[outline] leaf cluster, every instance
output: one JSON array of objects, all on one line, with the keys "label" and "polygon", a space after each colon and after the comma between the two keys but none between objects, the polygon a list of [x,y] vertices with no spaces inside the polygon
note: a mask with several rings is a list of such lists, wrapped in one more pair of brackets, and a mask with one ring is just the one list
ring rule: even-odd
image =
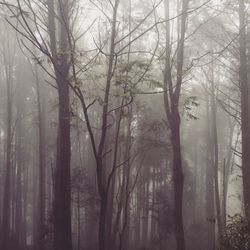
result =
[{"label": "leaf cluster", "polygon": [[233,216],[228,216],[229,221],[227,226],[226,229],[226,236],[224,242],[222,242],[222,249],[235,250],[246,250],[250,248],[250,229],[247,221],[242,215],[238,214],[237,214]]}]

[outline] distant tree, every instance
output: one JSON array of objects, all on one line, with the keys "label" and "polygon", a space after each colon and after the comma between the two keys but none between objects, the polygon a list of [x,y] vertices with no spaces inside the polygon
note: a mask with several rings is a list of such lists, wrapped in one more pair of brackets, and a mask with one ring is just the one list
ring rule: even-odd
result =
[{"label": "distant tree", "polygon": [[[11,155],[12,151],[13,135],[13,92],[14,62],[15,52],[11,52],[10,44],[8,39],[14,39],[7,30],[6,25],[4,25],[4,29],[6,33],[6,37],[2,39],[2,54],[4,69],[6,88],[6,105],[7,109],[6,116],[6,146],[5,144],[6,150],[6,159],[4,183],[3,200],[3,212],[2,219],[3,217],[1,236],[1,249],[5,250],[9,249],[9,247],[11,236],[11,182],[12,178],[11,177],[13,173]],[[15,41],[14,44],[15,47]]]},{"label": "distant tree", "polygon": [[45,227],[46,219],[46,210],[45,206],[46,202],[46,170],[45,168],[46,164],[45,136],[45,108],[44,101],[41,84],[41,79],[39,79],[39,75],[37,63],[34,66],[34,72],[35,84],[37,100],[38,125],[39,143],[38,141],[39,147],[39,171],[38,200],[39,198],[38,213],[39,218],[38,220],[36,245],[37,245],[38,250],[44,250],[45,246],[45,242],[46,226]]}]

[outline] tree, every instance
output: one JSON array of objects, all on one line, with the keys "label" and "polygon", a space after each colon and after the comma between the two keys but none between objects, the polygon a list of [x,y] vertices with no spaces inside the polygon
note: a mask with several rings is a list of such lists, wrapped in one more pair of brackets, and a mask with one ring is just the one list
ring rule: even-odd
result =
[{"label": "tree", "polygon": [[[53,214],[54,230],[54,244],[55,250],[72,250],[71,222],[71,194],[70,171],[71,150],[70,129],[70,93],[69,84],[70,54],[69,47],[70,41],[70,15],[73,1],[65,0],[59,0],[57,5],[54,0],[48,0],[40,4],[47,10],[39,15],[46,15],[47,23],[36,17],[35,8],[30,2],[24,3],[18,0],[16,6],[8,2],[3,2],[13,16],[18,22],[22,28],[17,27],[10,19],[8,22],[16,31],[24,37],[29,44],[23,43],[24,47],[34,56],[35,62],[43,67],[46,71],[55,80],[58,97],[58,121],[56,155],[56,164],[54,176],[54,210]],[[53,72],[51,73],[42,66],[39,56],[34,54],[34,50],[29,47],[31,45],[47,56],[53,67]],[[43,195],[42,184],[43,180],[41,180],[40,195]],[[28,20],[27,10],[31,13],[32,18]],[[45,38],[46,32],[49,36],[49,44]],[[43,178],[43,172],[40,177]],[[43,207],[41,211],[43,213]]]},{"label": "tree", "polygon": [[45,156],[45,108],[43,95],[41,87],[41,84],[38,73],[38,68],[35,64],[34,73],[36,87],[37,101],[38,120],[39,140],[39,180],[38,195],[39,199],[38,212],[39,219],[38,221],[38,225],[37,242],[36,242],[38,250],[44,250],[45,246],[45,206],[46,194],[45,186],[46,176],[46,172],[45,165],[46,167]]},{"label": "tree", "polygon": [[240,52],[240,58],[239,79],[240,83],[241,103],[241,121],[242,143],[242,162],[243,180],[243,184],[244,206],[245,212],[248,222],[250,219],[250,181],[249,183],[250,175],[250,169],[249,165],[250,161],[250,147],[249,112],[249,90],[247,72],[247,66],[246,43],[246,21],[245,4],[245,0],[239,0],[239,18],[240,24],[239,28],[240,36],[239,34]]},{"label": "tree", "polygon": [[[58,93],[58,125],[57,146],[57,150],[55,174],[54,205],[54,240],[55,250],[72,250],[71,219],[71,199],[70,166],[71,152],[70,129],[70,108],[69,73],[70,64],[69,57],[70,59],[69,50],[69,39],[70,0],[59,0],[58,5],[58,10],[56,10],[54,0],[48,0],[48,29],[50,38],[51,52],[52,57],[51,59],[54,68]],[[57,29],[56,22],[57,18],[59,19],[58,24],[58,38],[57,35]],[[59,41],[58,47],[57,45],[57,41]]]},{"label": "tree", "polygon": [[173,81],[172,71],[171,46],[170,28],[169,13],[169,1],[167,0],[165,2],[166,20],[166,58],[164,74],[164,94],[165,108],[168,121],[170,126],[172,147],[173,151],[173,170],[174,192],[174,208],[175,228],[176,250],[185,250],[185,242],[183,220],[182,211],[183,203],[182,205],[183,195],[184,179],[182,165],[181,142],[180,129],[180,125],[179,102],[183,77],[184,46],[187,21],[188,1],[182,1],[181,22],[180,33],[180,37],[178,41],[176,75],[176,85]]},{"label": "tree", "polygon": [[[1,23],[6,20],[12,28],[18,40],[2,36],[4,41],[17,41],[23,54],[15,53],[11,75],[15,89],[11,97],[11,139],[7,144],[7,101],[8,93],[5,77],[0,79],[0,116],[0,131],[0,182],[5,181],[8,153],[10,166],[8,197],[4,189],[4,183],[0,188],[1,210],[0,223],[9,224],[7,249],[41,249],[68,250],[85,248],[89,250],[164,249],[205,249],[210,250],[231,240],[223,237],[223,242],[219,242],[230,221],[227,213],[241,212],[241,146],[237,138],[241,136],[240,87],[238,83],[239,49],[239,32],[237,25],[233,25],[238,1],[202,0],[198,1],[172,0],[143,1],[137,0],[45,0],[4,0],[0,2]],[[242,226],[245,235],[245,219],[243,223],[232,223],[229,227]],[[243,58],[248,55],[247,44],[243,44]],[[243,11],[247,20],[246,4],[243,0]],[[4,72],[4,62],[0,62],[0,71]],[[244,70],[240,77],[246,76],[246,64]],[[232,230],[234,238],[239,230]],[[40,66],[46,74],[39,73]]]},{"label": "tree", "polygon": [[[12,125],[13,116],[12,118],[13,112],[13,81],[14,59],[14,54],[11,53],[9,45],[9,41],[3,39],[3,44],[2,49],[4,64],[4,68],[6,87],[6,92],[7,90],[6,97],[7,97],[6,102],[7,106],[6,129],[6,158],[5,177],[3,199],[3,217],[2,215],[3,220],[2,224],[1,241],[1,245],[3,250],[8,250],[9,246],[11,234],[11,223],[10,219],[11,205],[11,184],[12,164],[11,159],[13,131],[13,123]],[[5,28],[6,31],[6,25]]]}]

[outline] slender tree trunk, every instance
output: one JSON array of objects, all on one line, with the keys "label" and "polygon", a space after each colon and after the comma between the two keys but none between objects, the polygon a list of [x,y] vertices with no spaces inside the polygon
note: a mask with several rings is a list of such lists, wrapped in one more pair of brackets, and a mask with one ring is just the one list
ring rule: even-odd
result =
[{"label": "slender tree trunk", "polygon": [[38,236],[37,242],[38,246],[37,247],[38,250],[44,250],[45,244],[45,190],[45,141],[45,137],[44,114],[40,85],[38,76],[37,65],[35,69],[35,70],[37,98],[38,118],[39,141],[39,176],[38,197],[39,201],[37,202],[39,203],[38,210],[38,229],[37,238]]},{"label": "slender tree trunk", "polygon": [[113,249],[111,248],[112,240],[112,229],[113,221],[114,205],[115,187],[115,182],[116,176],[114,175],[111,181],[111,185],[109,193],[108,207],[107,210],[107,249]]},{"label": "slender tree trunk", "polygon": [[148,165],[144,172],[144,176],[143,193],[143,208],[142,217],[143,215],[142,222],[142,247],[147,248],[148,244],[148,229],[149,211],[149,180],[148,178],[150,170]]},{"label": "slender tree trunk", "polygon": [[103,193],[100,198],[101,199],[100,203],[100,207],[99,224],[99,250],[106,250],[107,242],[106,228],[106,224],[107,208],[107,199],[108,201],[107,193]]},{"label": "slender tree trunk", "polygon": [[130,245],[130,208],[131,196],[131,192],[130,188],[131,188],[130,182],[131,172],[131,163],[130,159],[131,155],[131,143],[132,145],[131,138],[131,131],[132,111],[132,107],[133,106],[129,107],[129,113],[127,121],[127,137],[126,144],[125,157],[128,161],[126,165],[125,164],[126,171],[124,171],[126,183],[125,188],[125,194],[123,208],[123,219],[122,230],[120,238],[120,245],[119,250],[125,249],[123,250],[129,249]]},{"label": "slender tree trunk", "polygon": [[78,187],[77,192],[77,249],[80,250],[81,250],[81,212],[80,201],[81,203],[80,196],[80,192]]},{"label": "slender tree trunk", "polygon": [[217,221],[218,233],[218,237],[219,243],[222,238],[223,235],[222,228],[221,206],[219,188],[219,178],[218,173],[219,169],[219,158],[218,160],[219,154],[218,144],[217,125],[217,115],[216,98],[214,78],[214,67],[213,62],[211,67],[212,73],[211,86],[212,98],[211,102],[212,128],[212,137],[213,153],[212,151],[214,170],[214,181],[215,197],[216,213]]},{"label": "slender tree trunk", "polygon": [[23,217],[22,219],[23,213],[22,205],[23,193],[22,179],[23,169],[22,148],[22,131],[21,112],[20,107],[22,107],[22,103],[19,96],[17,103],[17,117],[18,121],[16,135],[16,144],[15,142],[16,150],[16,164],[15,164],[17,169],[16,172],[16,189],[15,194],[16,192],[15,213],[15,230],[17,245],[18,247],[22,247],[23,240],[22,239],[22,225]]},{"label": "slender tree trunk", "polygon": [[207,250],[214,250],[215,248],[215,223],[214,204],[214,188],[213,183],[214,169],[212,168],[211,159],[211,139],[210,141],[211,136],[210,127],[209,128],[210,120],[209,103],[209,99],[207,96],[206,101],[206,107],[207,125],[206,132],[207,130],[206,141],[206,219],[207,223],[206,227],[207,237]]},{"label": "slender tree trunk", "polygon": [[228,189],[230,173],[230,168],[232,161],[232,154],[233,156],[232,146],[234,131],[234,127],[235,125],[231,123],[229,129],[229,141],[228,145],[227,156],[225,160],[224,161],[223,167],[224,167],[223,189],[223,202],[222,206],[223,210],[222,212],[223,220],[223,225],[224,231],[226,231],[227,213],[227,201]]},{"label": "slender tree trunk", "polygon": [[6,79],[7,97],[7,107],[6,138],[6,157],[5,180],[4,186],[3,203],[3,212],[2,237],[2,250],[9,250],[8,245],[10,237],[10,223],[11,223],[10,219],[11,213],[10,215],[11,209],[11,156],[12,128],[12,85],[13,81],[12,77],[13,71],[12,66],[8,63],[8,59],[6,57],[5,66]]},{"label": "slender tree trunk", "polygon": [[173,149],[173,167],[174,189],[174,209],[175,227],[176,249],[179,250],[184,250],[185,248],[184,228],[183,221],[182,211],[183,203],[183,196],[184,178],[182,170],[182,165],[180,135],[180,122],[179,111],[174,109],[173,114],[173,121],[172,119],[171,124],[172,138],[171,138]]},{"label": "slender tree trunk", "polygon": [[226,182],[227,184],[226,166],[226,159],[224,158],[223,162],[223,166],[222,183],[222,212],[221,210],[222,214],[222,225],[223,229],[222,229],[225,233],[226,231],[226,203],[227,197],[226,199],[227,194],[226,187],[227,187]]},{"label": "slender tree trunk", "polygon": [[[24,182],[23,191],[24,195],[23,196],[23,224],[22,222],[23,228],[23,244],[21,245],[26,246],[27,246],[27,218],[28,202],[28,189],[29,191],[28,183],[26,182]],[[24,180],[28,180],[28,168],[25,168],[24,171]]]},{"label": "slender tree trunk", "polygon": [[243,182],[243,189],[244,203],[245,213],[249,223],[250,223],[250,164],[250,139],[249,116],[249,104],[248,106],[249,100],[248,101],[249,94],[249,90],[247,74],[247,67],[246,44],[246,25],[247,23],[245,11],[245,0],[239,0],[239,14],[240,28],[239,26],[240,32],[240,62],[239,77],[240,81],[241,103],[241,119],[242,141],[242,160]]},{"label": "slender tree trunk", "polygon": [[111,33],[111,37],[108,66],[107,76],[105,89],[104,102],[102,113],[102,129],[100,141],[98,148],[97,154],[94,156],[96,157],[97,175],[98,188],[100,199],[100,204],[99,227],[99,250],[106,250],[107,246],[107,206],[109,191],[109,184],[107,180],[106,182],[103,160],[103,153],[106,140],[107,133],[108,113],[108,107],[110,95],[111,83],[113,76],[114,65],[115,53],[115,41],[116,33],[117,11],[119,6],[120,0],[115,0],[113,8],[112,29]]}]

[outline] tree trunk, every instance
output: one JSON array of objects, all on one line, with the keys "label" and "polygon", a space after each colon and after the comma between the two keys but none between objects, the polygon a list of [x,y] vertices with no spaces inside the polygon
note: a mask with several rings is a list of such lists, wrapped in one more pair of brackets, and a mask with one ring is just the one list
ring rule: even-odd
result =
[{"label": "tree trunk", "polygon": [[226,199],[227,193],[227,183],[226,185],[227,181],[226,168],[226,160],[224,157],[223,162],[223,166],[222,183],[222,212],[221,210],[222,216],[222,223],[223,231],[226,232],[226,203],[227,197]]},{"label": "tree trunk", "polygon": [[21,118],[21,113],[20,107],[22,107],[22,104],[20,96],[18,97],[17,106],[17,119],[19,120],[17,125],[16,136],[15,150],[16,154],[16,183],[16,187],[15,194],[16,192],[15,213],[15,231],[17,246],[20,247],[25,247],[23,246],[22,245],[23,241],[22,236],[22,231],[23,211],[22,207],[23,191],[22,179],[23,169],[22,142],[22,131],[23,133]]},{"label": "tree trunk", "polygon": [[11,198],[10,200],[11,192],[11,157],[12,129],[12,88],[13,78],[12,74],[13,70],[12,65],[9,64],[8,59],[5,54],[5,69],[6,77],[7,99],[7,107],[6,138],[6,158],[5,181],[4,185],[3,204],[3,211],[2,234],[2,250],[9,250],[8,245],[10,237],[10,222],[11,202]]},{"label": "tree trunk", "polygon": [[77,192],[77,249],[80,250],[81,250],[81,206],[80,208],[81,203],[80,196],[80,191],[78,187]]},{"label": "tree trunk", "polygon": [[180,120],[178,108],[176,108],[178,109],[173,111],[173,119],[171,122],[171,128],[172,136],[171,138],[173,150],[173,168],[174,190],[174,209],[175,229],[176,249],[179,250],[184,250],[185,248],[185,244],[184,231],[182,211],[183,201],[183,196],[184,178],[182,170],[182,158],[181,154],[180,131]]},{"label": "tree trunk", "polygon": [[100,206],[99,224],[99,250],[106,250],[107,242],[106,225],[107,207],[107,194],[105,193],[99,198],[101,199]]},{"label": "tree trunk", "polygon": [[225,232],[226,230],[227,212],[227,201],[228,189],[230,173],[230,169],[232,161],[232,156],[233,154],[232,147],[234,132],[235,123],[230,123],[229,126],[229,140],[227,152],[227,155],[223,165],[224,169],[223,188],[223,201],[222,206],[223,212],[222,210],[223,226]]},{"label": "tree trunk", "polygon": [[[171,135],[171,139],[173,155],[173,170],[174,192],[174,208],[175,230],[176,250],[185,250],[185,241],[183,223],[182,207],[183,199],[183,195],[184,179],[182,167],[181,141],[180,134],[180,126],[179,101],[181,91],[183,76],[184,50],[184,46],[185,40],[188,5],[189,1],[187,0],[182,0],[182,13],[180,21],[180,27],[179,31],[178,36],[177,63],[177,70],[176,85],[174,86],[172,75],[172,69],[171,46],[172,46],[170,34],[170,21],[166,21],[166,57],[164,75],[164,97],[165,109],[167,118],[170,125]],[[166,20],[170,20],[169,15],[170,10],[169,7],[169,0],[165,0],[165,8]]]},{"label": "tree trunk", "polygon": [[249,91],[247,75],[247,67],[246,44],[246,23],[245,4],[245,0],[239,0],[239,17],[240,25],[239,30],[240,28],[240,62],[239,77],[240,81],[241,103],[241,119],[242,141],[242,160],[243,182],[243,189],[244,203],[245,213],[249,223],[250,223],[250,180],[249,182],[250,176],[250,137],[249,120],[249,116],[248,93]]},{"label": "tree trunk", "polygon": [[[55,239],[55,250],[72,250],[71,221],[71,194],[70,171],[70,160],[71,156],[70,135],[70,121],[69,98],[69,88],[68,84],[66,80],[67,76],[66,75],[63,77],[58,77],[59,110],[58,136],[57,141],[57,154],[55,176],[55,182],[54,205],[54,220],[55,231],[54,235]],[[61,72],[66,72],[62,70]]]},{"label": "tree trunk", "polygon": [[[56,16],[57,12],[55,12],[55,4],[53,0],[48,0],[48,20],[49,24],[48,28],[50,37],[50,44],[58,91],[59,102],[58,105],[58,125],[56,163],[54,185],[54,244],[55,250],[72,250],[71,218],[71,180],[70,169],[71,151],[70,128],[70,108],[69,79],[70,55],[69,51],[70,49],[70,33],[69,29],[70,9],[70,5],[69,0],[62,0],[58,1],[58,15]],[[58,38],[58,45],[57,47],[56,30],[57,26],[59,31]],[[55,20],[58,20],[58,27],[55,23]]]},{"label": "tree trunk", "polygon": [[207,250],[211,250],[215,249],[215,223],[214,204],[214,194],[213,179],[214,173],[213,175],[214,169],[212,168],[211,161],[211,134],[209,124],[210,119],[209,104],[209,99],[207,96],[206,101],[206,107],[207,125],[206,132],[207,130],[206,143],[206,217],[207,225],[206,229],[207,233]]},{"label": "tree trunk", "polygon": [[38,75],[37,67],[35,64],[35,70],[37,98],[38,118],[39,141],[39,178],[38,197],[39,201],[37,202],[39,203],[38,210],[38,229],[37,238],[38,236],[37,243],[37,249],[40,250],[44,250],[45,244],[45,190],[45,140],[44,142],[45,138],[44,114],[40,85]]},{"label": "tree trunk", "polygon": [[217,222],[218,230],[218,237],[219,243],[221,239],[222,241],[223,233],[222,231],[221,210],[220,196],[219,189],[219,178],[218,173],[219,161],[218,156],[219,158],[218,140],[217,129],[217,114],[215,90],[214,81],[214,73],[213,62],[212,64],[212,75],[211,84],[212,98],[211,102],[212,128],[212,135],[213,153],[212,151],[214,170],[214,182],[216,211]]}]

